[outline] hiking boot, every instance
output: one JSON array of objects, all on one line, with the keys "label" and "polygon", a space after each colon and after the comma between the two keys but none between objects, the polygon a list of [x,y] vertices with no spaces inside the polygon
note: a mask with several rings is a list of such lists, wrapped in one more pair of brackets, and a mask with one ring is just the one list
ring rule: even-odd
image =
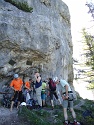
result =
[{"label": "hiking boot", "polygon": [[64,125],[68,125],[65,121],[64,124]]},{"label": "hiking boot", "polygon": [[42,106],[38,106],[38,109],[41,110],[42,108]]},{"label": "hiking boot", "polygon": [[43,107],[39,107],[38,110],[41,110],[42,108]]},{"label": "hiking boot", "polygon": [[54,106],[52,106],[52,111],[54,108]]},{"label": "hiking boot", "polygon": [[64,121],[64,125],[69,125],[70,121]]},{"label": "hiking boot", "polygon": [[62,104],[60,104],[59,107],[60,109],[63,108]]},{"label": "hiking boot", "polygon": [[74,121],[73,125],[74,123],[74,125],[78,125],[78,123]]}]

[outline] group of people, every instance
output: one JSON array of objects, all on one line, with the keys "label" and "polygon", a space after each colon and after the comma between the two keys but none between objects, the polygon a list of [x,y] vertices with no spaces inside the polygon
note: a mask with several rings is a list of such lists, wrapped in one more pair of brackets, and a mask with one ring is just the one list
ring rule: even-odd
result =
[{"label": "group of people", "polygon": [[[51,103],[52,109],[54,109],[53,94],[58,101],[61,106],[62,104],[64,115],[65,120],[64,125],[68,125],[68,116],[67,111],[68,107],[69,107],[73,117],[74,121],[74,125],[77,125],[76,116],[75,112],[73,108],[73,100],[69,100],[68,97],[69,99],[69,93],[72,93],[72,91],[70,87],[69,83],[62,79],[60,79],[57,77],[52,78],[54,79],[50,78],[49,77],[48,82],[42,81],[40,74],[37,72],[36,71],[35,76],[34,76],[36,80],[35,83],[36,98],[37,98],[40,109],[45,106],[46,94],[46,89],[50,91],[49,92]],[[22,90],[23,84],[24,84],[21,78],[20,79],[18,74],[14,74],[14,78],[10,84],[10,86],[14,91],[14,95],[12,99],[11,104],[10,111],[12,111],[14,103],[14,102],[16,99],[16,98],[18,99],[18,103],[17,108],[18,108],[21,102],[22,98]],[[25,82],[25,85],[24,85],[26,93],[30,93],[28,92],[34,89],[32,85],[31,87],[32,79],[29,79],[29,81]],[[57,89],[58,85],[60,85],[59,90],[60,96],[61,94],[62,102],[58,96],[56,89]]]}]

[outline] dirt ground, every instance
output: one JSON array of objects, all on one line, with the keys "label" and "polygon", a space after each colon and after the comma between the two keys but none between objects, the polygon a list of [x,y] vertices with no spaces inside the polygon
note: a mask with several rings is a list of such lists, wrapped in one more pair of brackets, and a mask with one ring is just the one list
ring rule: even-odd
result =
[{"label": "dirt ground", "polygon": [[14,111],[11,112],[8,108],[0,107],[0,125],[21,125],[20,122],[20,118],[19,120],[18,113],[16,112],[18,112],[16,108],[12,110]]}]

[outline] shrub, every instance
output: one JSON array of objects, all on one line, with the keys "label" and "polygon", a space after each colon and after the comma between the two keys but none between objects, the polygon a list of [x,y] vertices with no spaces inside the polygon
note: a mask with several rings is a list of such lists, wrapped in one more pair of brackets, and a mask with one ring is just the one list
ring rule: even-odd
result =
[{"label": "shrub", "polygon": [[[32,110],[27,109],[26,107],[22,107],[22,109],[20,113],[19,112],[19,116],[22,116],[24,120],[25,118],[26,120],[24,121],[26,121],[33,125],[54,125],[52,124],[57,125],[63,125],[64,118],[63,109],[63,108],[58,107],[60,106],[55,106],[54,110],[51,110],[51,107],[44,108],[40,110],[36,109]],[[86,102],[81,106],[78,108],[75,108],[75,110],[77,117],[77,121],[83,123],[81,124],[89,125],[93,125],[94,123],[94,102],[90,100],[85,99],[84,101]],[[71,121],[73,121],[72,115],[70,111],[71,110],[68,110],[68,114],[70,122]],[[91,115],[84,115],[84,112],[86,112],[87,108],[90,112],[91,110]],[[82,101],[79,98],[79,103],[77,100],[78,104]],[[80,110],[78,109],[80,108]]]},{"label": "shrub", "polygon": [[14,0],[6,0],[4,1],[8,2],[17,7],[17,8],[26,12],[32,12],[33,10],[33,8],[28,6],[28,3],[26,2],[20,3],[22,2],[17,2]]},{"label": "shrub", "polygon": [[45,118],[50,115],[50,114],[44,111],[40,111],[39,109],[39,111],[33,110],[32,111],[26,108],[27,107],[22,107],[22,109],[20,113],[19,111],[19,116],[23,116],[22,117],[27,119],[25,120],[28,120],[30,124],[35,125],[49,125],[47,124],[51,125],[50,124],[48,121],[47,122]]}]

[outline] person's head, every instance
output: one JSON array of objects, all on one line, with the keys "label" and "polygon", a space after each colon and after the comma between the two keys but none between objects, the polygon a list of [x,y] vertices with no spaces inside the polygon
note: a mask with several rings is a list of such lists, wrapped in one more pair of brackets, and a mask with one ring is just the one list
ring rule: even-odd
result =
[{"label": "person's head", "polygon": [[32,83],[32,79],[30,77],[29,82]]},{"label": "person's head", "polygon": [[35,72],[35,76],[38,77],[41,75],[37,72]]},{"label": "person's head", "polygon": [[18,79],[19,75],[18,74],[14,74],[14,79]]},{"label": "person's head", "polygon": [[51,79],[53,78],[49,78],[49,81],[53,80]]},{"label": "person's head", "polygon": [[54,77],[53,80],[57,85],[59,82],[59,81],[58,77]]},{"label": "person's head", "polygon": [[45,82],[47,81],[43,80],[44,83],[47,83]]}]

